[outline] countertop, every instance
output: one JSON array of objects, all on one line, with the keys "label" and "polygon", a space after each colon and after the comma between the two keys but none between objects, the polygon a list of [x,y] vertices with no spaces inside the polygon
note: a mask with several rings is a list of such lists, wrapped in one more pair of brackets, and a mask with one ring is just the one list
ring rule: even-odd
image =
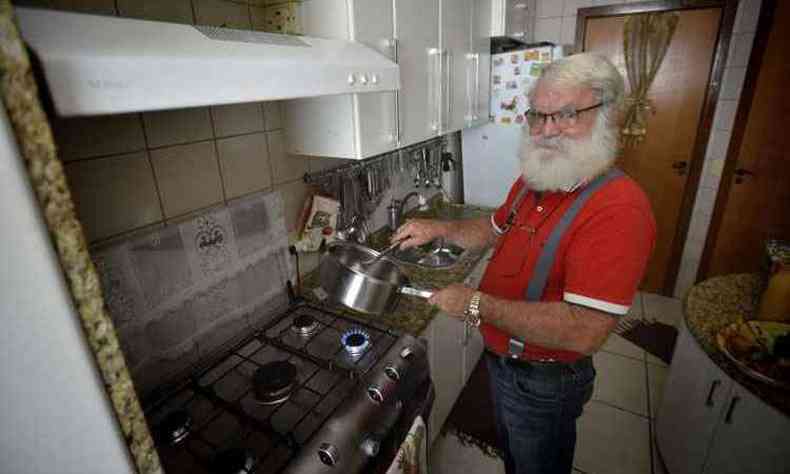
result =
[{"label": "countertop", "polygon": [[684,310],[687,326],[701,347],[710,357],[728,376],[760,398],[786,415],[790,417],[790,390],[774,387],[751,378],[742,373],[725,355],[720,352],[716,343],[716,335],[720,329],[742,318],[749,319],[755,312],[757,297],[762,284],[758,274],[734,274],[711,278],[694,286],[688,294],[685,301]]},{"label": "countertop", "polygon": [[[438,308],[431,306],[424,299],[406,296],[402,296],[398,302],[396,309],[393,313],[381,315],[369,315],[332,305],[332,310],[381,326],[418,336],[425,330],[438,312]],[[467,250],[455,265],[447,269],[427,269],[404,263],[401,267],[413,285],[420,287],[441,288],[453,283],[461,283],[470,275],[485,254],[485,250]],[[465,205],[446,204],[439,201],[428,211],[413,211],[407,214],[407,218],[435,218],[449,220],[474,218],[491,214],[491,209]],[[302,295],[310,302],[316,304],[325,304],[316,297],[313,290],[319,286],[318,268],[304,276],[302,283]],[[374,249],[381,250],[389,244],[390,230],[385,228],[374,232],[368,240],[368,245]]]}]

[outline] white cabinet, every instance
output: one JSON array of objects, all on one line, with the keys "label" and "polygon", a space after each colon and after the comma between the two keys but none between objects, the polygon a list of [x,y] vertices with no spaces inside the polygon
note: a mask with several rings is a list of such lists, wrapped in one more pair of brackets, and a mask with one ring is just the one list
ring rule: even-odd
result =
[{"label": "white cabinet", "polygon": [[473,0],[471,36],[471,57],[472,63],[470,68],[471,78],[469,85],[469,104],[471,115],[467,117],[467,127],[481,126],[489,121],[490,84],[491,58],[490,52],[491,46],[490,28],[492,11],[492,0]]},{"label": "white cabinet", "polygon": [[441,69],[439,90],[440,100],[440,134],[455,132],[463,128],[488,122],[488,113],[490,66],[490,42],[491,0],[442,0],[440,11],[440,41]]},{"label": "white cabinet", "polygon": [[699,346],[684,324],[681,330],[668,378],[665,385],[663,400],[656,417],[656,431],[658,448],[670,474],[720,474],[725,473],[752,474],[790,473],[790,456],[786,453],[790,442],[790,419],[769,406],[736,383],[717,367]]},{"label": "white cabinet", "polygon": [[[441,313],[436,315],[423,334],[428,343],[429,362],[436,395],[430,418],[431,442],[435,440],[482,354],[484,348],[482,337],[479,330],[469,328],[461,321]],[[477,265],[464,282],[468,286],[477,287],[488,262],[488,254]]]},{"label": "white cabinet", "polygon": [[432,343],[429,348],[429,359],[431,374],[435,391],[435,398],[430,420],[432,443],[445,422],[455,402],[463,387],[463,350],[462,341],[464,329],[464,323],[443,313],[438,313],[426,330],[430,332],[429,341]]},{"label": "white cabinet", "polygon": [[491,0],[305,0],[300,9],[304,32],[310,36],[357,40],[399,63],[401,89],[397,92],[358,93],[293,100],[287,102],[284,108],[284,125],[288,152],[295,154],[360,159],[384,153],[487,121],[489,100]]},{"label": "white cabinet", "polygon": [[399,120],[401,136],[400,145],[406,146],[435,137],[439,131],[439,107],[440,99],[437,87],[441,72],[441,64],[442,56],[439,50],[439,0],[395,0],[396,35],[398,44],[398,62],[401,73],[401,89],[398,95]]},{"label": "white cabinet", "polygon": [[704,473],[709,474],[786,474],[790,471],[790,419],[765,403],[735,383],[732,392],[727,399],[727,403],[716,429]]},{"label": "white cabinet", "polygon": [[[360,159],[388,152],[397,148],[398,127],[397,92],[345,94],[287,101],[284,110],[284,125],[288,152],[295,154]],[[305,33],[313,36],[340,39],[350,39],[363,43],[391,59],[396,60],[396,46],[394,34],[394,15],[393,0],[308,0],[301,5],[301,14]],[[360,75],[355,80],[371,82],[377,78]]]}]

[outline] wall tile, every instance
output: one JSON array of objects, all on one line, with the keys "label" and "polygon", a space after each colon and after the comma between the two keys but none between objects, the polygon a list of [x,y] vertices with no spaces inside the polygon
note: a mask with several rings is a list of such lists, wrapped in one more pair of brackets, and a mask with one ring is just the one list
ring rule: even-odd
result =
[{"label": "wall tile", "polygon": [[263,102],[263,107],[265,119],[265,129],[268,131],[282,128],[282,101],[270,101],[266,102]]},{"label": "wall tile", "polygon": [[225,192],[226,200],[245,194],[270,187],[272,183],[270,157],[265,134],[261,133],[217,140],[217,145]]},{"label": "wall tile", "polygon": [[738,100],[720,100],[717,104],[714,120],[714,128],[718,130],[731,131],[737,109]]},{"label": "wall tile", "polygon": [[577,20],[576,16],[562,17],[562,23],[561,44],[568,45],[575,45],[576,24]]},{"label": "wall tile", "polygon": [[292,232],[296,230],[298,220],[303,208],[305,201],[309,194],[307,185],[301,180],[291,182],[274,186],[276,190],[282,193],[284,204],[284,212],[287,231]]},{"label": "wall tile", "polygon": [[104,238],[161,220],[162,216],[151,167],[144,152],[120,156],[68,163],[65,169],[80,219],[90,241]]},{"label": "wall tile", "polygon": [[203,142],[165,148],[151,151],[151,157],[160,192],[165,215],[169,219],[222,201],[222,190],[214,146],[214,142]]},{"label": "wall tile", "polygon": [[53,128],[61,159],[67,161],[83,158],[139,151],[145,149],[145,139],[139,114],[124,114],[118,115],[78,118],[57,119],[52,121]]},{"label": "wall tile", "polygon": [[269,149],[269,155],[272,165],[273,183],[278,184],[300,179],[308,172],[308,162],[305,157],[298,155],[293,155],[286,153],[284,143],[284,135],[282,130],[266,132]]},{"label": "wall tile", "polygon": [[334,158],[322,157],[307,157],[309,171],[312,173],[316,172],[330,169],[347,164],[348,160]]},{"label": "wall tile", "polygon": [[563,15],[564,5],[564,0],[538,0],[536,6],[536,14],[537,18],[561,17]]},{"label": "wall tile", "polygon": [[138,18],[148,20],[163,21],[190,24],[194,23],[191,0],[170,0],[166,1],[156,0],[118,0],[119,16]]},{"label": "wall tile", "polygon": [[245,258],[253,254],[275,246],[280,242],[287,242],[287,232],[285,227],[283,203],[283,199],[280,193],[271,192],[266,194],[258,193],[242,198],[231,201],[228,205],[234,230],[238,250],[240,258]]},{"label": "wall tile", "polygon": [[143,114],[147,139],[149,147],[157,147],[192,142],[213,138],[211,119],[207,108],[189,108],[184,109],[149,112]]},{"label": "wall tile", "polygon": [[151,318],[156,316],[150,312],[155,309],[193,284],[194,280],[190,270],[184,243],[177,226],[166,226],[161,229],[140,236],[129,243],[129,258],[132,263],[134,273],[145,298],[145,307],[149,314],[143,317]]},{"label": "wall tile", "polygon": [[263,114],[262,109],[259,103],[246,103],[242,104],[234,104],[221,106],[211,107],[211,112],[213,120],[215,133],[217,137],[221,137],[254,132],[264,130]]},{"label": "wall tile", "polygon": [[535,33],[535,41],[539,42],[542,41],[547,41],[555,43],[560,43],[562,34],[562,18],[559,17],[555,18],[539,18],[536,20]]},{"label": "wall tile", "polygon": [[562,16],[577,16],[577,9],[589,7],[593,4],[592,0],[565,0],[565,4]]},{"label": "wall tile", "polygon": [[194,0],[194,5],[197,24],[202,25],[222,26],[223,27],[249,30],[251,27],[248,5],[244,4],[220,0]]},{"label": "wall tile", "polygon": [[51,4],[53,8],[70,11],[87,13],[109,15],[116,15],[115,2],[114,0],[51,0]]},{"label": "wall tile", "polygon": [[733,35],[728,56],[727,67],[744,67],[748,66],[749,59],[752,49],[753,41],[754,43],[755,33],[745,33],[741,34],[735,34]]},{"label": "wall tile", "polygon": [[739,2],[738,9],[735,20],[733,31],[735,33],[748,33],[756,31],[762,2],[761,0],[743,0]]},{"label": "wall tile", "polygon": [[193,281],[216,281],[224,275],[231,273],[238,265],[238,251],[230,215],[226,207],[219,207],[208,212],[204,212],[179,224],[178,229],[183,242]]},{"label": "wall tile", "polygon": [[719,97],[720,100],[725,99],[738,99],[741,93],[746,73],[746,67],[726,67],[723,78],[721,91]]}]

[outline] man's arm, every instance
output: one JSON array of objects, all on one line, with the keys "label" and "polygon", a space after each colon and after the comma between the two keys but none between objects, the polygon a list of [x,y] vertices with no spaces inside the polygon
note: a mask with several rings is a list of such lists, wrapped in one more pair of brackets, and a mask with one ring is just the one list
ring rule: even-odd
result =
[{"label": "man's arm", "polygon": [[592,354],[601,347],[617,323],[617,319],[613,316],[603,312],[563,302],[531,302],[506,300],[483,294],[481,298],[480,311],[484,321],[501,329],[506,333],[522,337],[527,342],[544,347],[578,352],[584,354]]},{"label": "man's arm", "polygon": [[[502,299],[483,293],[479,308],[482,320],[497,327],[510,334],[521,337],[529,343],[548,348],[567,350],[591,355],[600,348],[617,323],[617,319],[608,313],[563,302],[531,302]],[[429,302],[438,306],[451,316],[460,319],[464,319],[464,312],[475,290],[460,284],[454,284],[436,292]]]},{"label": "man's arm", "polygon": [[410,219],[396,231],[392,238],[392,241],[405,238],[400,248],[408,248],[424,244],[438,238],[443,237],[455,244],[468,249],[477,248],[482,248],[491,244],[495,241],[496,235],[492,226],[490,216],[465,220],[444,221],[424,219]]}]

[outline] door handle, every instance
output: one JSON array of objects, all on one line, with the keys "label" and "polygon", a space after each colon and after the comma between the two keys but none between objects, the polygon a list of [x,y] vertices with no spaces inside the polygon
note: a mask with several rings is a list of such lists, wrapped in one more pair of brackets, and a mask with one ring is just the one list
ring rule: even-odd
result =
[{"label": "door handle", "polygon": [[733,396],[730,402],[725,418],[724,422],[727,424],[732,424],[732,420],[734,409],[735,411],[736,404],[740,401],[740,397],[736,396]]},{"label": "door handle", "polygon": [[688,164],[686,161],[676,161],[672,163],[672,168],[676,170],[677,174],[677,175],[681,176],[685,175],[687,170]]},{"label": "door handle", "polygon": [[706,400],[705,405],[709,407],[713,407],[714,405],[713,399],[714,393],[721,383],[721,381],[719,380],[714,380],[711,384]]},{"label": "door handle", "polygon": [[734,173],[736,177],[735,182],[736,184],[740,184],[742,183],[745,176],[754,176],[756,175],[752,172],[746,169],[742,168],[737,168],[734,172]]}]

